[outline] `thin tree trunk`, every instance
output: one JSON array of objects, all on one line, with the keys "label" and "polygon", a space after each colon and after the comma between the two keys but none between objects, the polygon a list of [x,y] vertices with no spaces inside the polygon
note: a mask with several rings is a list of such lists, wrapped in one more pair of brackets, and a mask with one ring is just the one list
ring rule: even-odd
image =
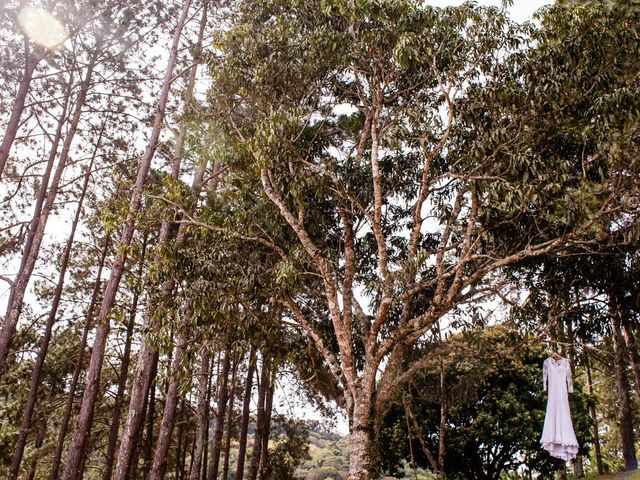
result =
[{"label": "thin tree trunk", "polygon": [[233,412],[233,408],[235,396],[237,374],[238,364],[242,362],[240,357],[234,364],[232,371],[231,387],[230,387],[228,395],[228,404],[226,426],[223,469],[222,479],[225,480],[228,478],[229,466],[229,458],[232,432]]},{"label": "thin tree trunk", "polygon": [[622,451],[626,471],[637,469],[637,462],[634,445],[633,424],[631,405],[628,380],[625,369],[624,354],[624,342],[620,327],[620,307],[613,297],[614,296],[610,296],[609,312],[611,317],[612,334],[613,338],[615,361],[615,374],[616,382],[620,403],[620,427]]},{"label": "thin tree trunk", "polygon": [[218,378],[218,394],[215,427],[211,449],[211,456],[207,474],[207,480],[216,480],[218,475],[220,455],[222,444],[223,431],[227,399],[227,394],[228,376],[231,363],[229,350],[226,350],[224,356],[222,369]]},{"label": "thin tree trunk", "polygon": [[[201,471],[199,476],[202,480],[206,480],[206,476],[208,463],[209,438],[210,430],[211,402],[212,394],[213,371],[212,367],[208,379],[206,407],[206,417],[204,437],[203,457],[201,463]],[[220,352],[218,352],[218,359],[215,364],[219,366],[219,360]]]},{"label": "thin tree trunk", "polygon": [[[39,457],[38,455],[34,455],[33,459],[30,466],[27,474],[25,478],[29,480],[34,480],[36,472],[37,464]],[[41,429],[34,445],[37,451],[43,446],[44,440],[46,436],[46,421]]]},{"label": "thin tree trunk", "polygon": [[[235,480],[244,480],[244,468],[246,452],[248,427],[250,418],[250,406],[253,383],[253,379],[255,370],[256,357],[254,348],[251,347],[248,363],[248,367],[243,400],[243,407],[241,425],[239,435],[239,442],[237,464],[236,469]],[[190,480],[198,480],[193,478]]]},{"label": "thin tree trunk", "polygon": [[105,467],[103,473],[103,480],[110,480],[113,469],[113,462],[117,445],[117,442],[123,403],[127,380],[130,360],[132,339],[138,308],[138,304],[142,286],[142,280],[144,272],[145,258],[148,236],[145,234],[142,245],[141,258],[139,264],[138,277],[134,291],[129,316],[129,321],[127,325],[123,355],[121,362],[118,383],[118,387],[115,398],[111,421],[107,450],[105,460]]},{"label": "thin tree trunk", "polygon": [[64,442],[72,412],[75,395],[78,382],[82,368],[84,354],[86,347],[88,334],[90,330],[99,294],[101,290],[101,276],[105,261],[110,245],[110,238],[108,235],[105,239],[98,267],[97,276],[94,286],[90,303],[86,316],[83,332],[78,350],[78,357],[76,361],[63,416],[58,434],[56,445],[56,449],[49,476],[49,480],[56,480],[58,477],[58,472],[63,449],[64,449]]},{"label": "thin tree trunk", "polygon": [[629,322],[625,319],[623,319],[622,324],[623,332],[625,343],[629,357],[630,364],[634,377],[635,389],[640,397],[640,361],[638,352],[636,339]]},{"label": "thin tree trunk", "polygon": [[445,383],[446,381],[444,363],[441,355],[439,359],[440,375],[440,418],[439,435],[438,458],[438,470],[436,474],[438,480],[444,480],[445,476],[446,440],[446,429],[448,410],[448,404],[446,396]]},{"label": "thin tree trunk", "polygon": [[50,311],[47,318],[45,330],[41,342],[33,373],[27,402],[24,409],[21,429],[15,446],[9,479],[15,480],[18,476],[30,425],[37,400],[38,389],[40,385],[45,360],[48,350],[60,302],[69,260],[81,214],[84,201],[91,176],[93,164],[100,140],[99,138],[85,177],[83,186],[74,217],[71,230],[62,256],[59,275]]},{"label": "thin tree trunk", "polygon": [[[177,58],[181,33],[187,18],[191,0],[184,0],[180,17],[174,32],[168,63],[149,141],[140,162],[135,184],[130,199],[127,218],[122,231],[119,248],[113,265],[98,318],[98,324],[89,367],[87,373],[85,389],[80,412],[69,451],[67,463],[62,476],[63,480],[76,480],[77,471],[85,446],[91,423],[98,391],[107,338],[110,329],[109,314],[114,302],[122,275],[126,258],[126,251],[132,241],[136,217],[141,203],[142,193],[158,141],[162,126]],[[122,469],[119,464],[116,469],[116,479],[124,480],[128,468]]]},{"label": "thin tree trunk", "polygon": [[182,375],[183,361],[188,340],[188,333],[183,329],[179,334],[179,338],[176,346],[171,369],[171,375],[166,395],[162,418],[151,471],[151,480],[159,480],[163,477],[167,462],[167,457],[172,433],[175,422],[175,415],[178,402],[178,387],[180,379]]},{"label": "thin tree trunk", "polygon": [[154,436],[155,410],[156,400],[155,402],[156,389],[155,374],[157,370],[157,362],[154,371],[154,380],[148,394],[148,411],[145,440],[143,445],[144,447],[143,476],[142,475],[143,480],[148,480],[152,463],[153,442]]},{"label": "thin tree trunk", "polygon": [[[124,480],[131,464],[133,450],[135,446],[134,441],[140,428],[143,418],[141,414],[143,404],[151,382],[151,373],[153,364],[157,362],[157,353],[144,336],[143,337],[133,381],[131,397],[126,421],[121,441],[115,473],[115,480]],[[176,181],[179,177],[183,147],[186,136],[186,123],[182,122],[175,149],[171,176]],[[203,6],[203,11],[198,38],[196,55],[199,55],[206,24],[208,3],[206,0]],[[143,324],[145,329],[150,329],[157,333],[161,326],[160,322],[154,320],[150,308],[145,314]],[[159,246],[163,245],[169,240],[170,232],[168,221],[163,221],[158,242]],[[190,102],[195,83],[196,73],[195,65],[190,72],[187,88],[187,98],[185,103]],[[204,166],[199,166],[193,181],[192,190],[196,192],[201,183],[204,172]],[[162,286],[162,292],[167,293],[173,290],[173,282],[169,281]],[[178,37],[174,36],[174,43],[171,51],[175,53],[179,41],[179,30],[183,27],[179,26],[176,30]],[[183,7],[183,14],[182,23],[184,23],[184,16],[191,0],[185,0]],[[180,231],[184,231],[181,224],[178,235],[180,238]],[[178,248],[181,242],[176,241]],[[156,261],[160,261],[159,256]]]},{"label": "thin tree trunk", "polygon": [[[604,471],[599,434],[599,425],[597,417],[596,405],[590,405],[590,413],[593,432],[594,446],[594,451],[597,469],[599,475],[604,475]],[[589,357],[585,355],[585,365],[587,388],[590,397],[593,397],[593,385],[590,366]]]},{"label": "thin tree trunk", "polygon": [[[576,379],[576,370],[575,365],[576,361],[575,354],[575,343],[572,320],[569,318],[566,323],[567,329],[567,338],[569,346],[568,352],[569,362],[572,378]],[[581,479],[579,478],[584,478],[584,469],[582,455],[578,454],[575,460],[572,464],[573,468],[574,478]],[[569,303],[568,298],[565,308],[569,308]]]},{"label": "thin tree trunk", "polygon": [[29,48],[29,40],[25,37],[24,41],[25,53],[25,63],[24,70],[12,108],[5,133],[0,148],[0,180],[4,171],[9,154],[19,128],[20,120],[24,110],[25,101],[28,93],[34,72],[42,57],[34,55]]},{"label": "thin tree trunk", "polygon": [[195,444],[190,470],[190,480],[199,480],[200,476],[202,456],[205,439],[206,431],[208,427],[207,416],[208,389],[209,385],[210,369],[210,353],[206,346],[202,353],[200,373],[198,381],[198,393],[197,422]]},{"label": "thin tree trunk", "polygon": [[276,378],[278,367],[277,363],[273,362],[269,362],[269,372],[265,404],[265,413],[264,428],[261,443],[261,450],[259,472],[259,479],[265,479],[268,465],[268,450],[270,434],[272,407],[273,409],[273,398],[275,390]]},{"label": "thin tree trunk", "polygon": [[256,422],[250,470],[250,480],[256,480],[258,475],[262,450],[261,448],[265,425],[265,403],[268,386],[268,378],[269,362],[267,357],[263,353],[263,358],[258,387],[258,395],[256,417]]},{"label": "thin tree trunk", "polygon": [[41,178],[33,209],[33,215],[29,226],[26,240],[24,246],[21,262],[15,282],[11,287],[5,318],[0,334],[0,379],[3,376],[10,345],[15,335],[18,320],[23,307],[22,302],[30,277],[27,273],[31,260],[31,252],[33,244],[36,238],[49,186],[49,181],[61,139],[63,127],[67,119],[67,114],[70,98],[71,78],[68,84],[62,111],[59,117],[49,153],[46,166]]}]

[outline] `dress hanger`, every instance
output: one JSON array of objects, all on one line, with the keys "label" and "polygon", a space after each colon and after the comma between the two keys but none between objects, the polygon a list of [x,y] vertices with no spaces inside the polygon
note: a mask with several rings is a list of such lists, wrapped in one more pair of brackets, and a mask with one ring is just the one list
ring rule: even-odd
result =
[{"label": "dress hanger", "polygon": [[558,352],[554,351],[553,351],[551,355],[552,358],[557,361],[563,358]]}]

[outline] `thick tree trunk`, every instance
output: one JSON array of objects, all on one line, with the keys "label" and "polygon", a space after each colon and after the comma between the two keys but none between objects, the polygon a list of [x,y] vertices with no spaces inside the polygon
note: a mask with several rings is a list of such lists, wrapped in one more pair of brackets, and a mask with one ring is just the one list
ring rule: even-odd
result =
[{"label": "thick tree trunk", "polygon": [[228,478],[229,466],[229,458],[231,442],[233,418],[233,408],[235,396],[237,374],[238,364],[242,362],[240,358],[239,360],[235,361],[233,366],[231,383],[227,395],[229,399],[228,404],[226,424],[225,442],[224,449],[224,457],[222,479],[225,480]]},{"label": "thick tree trunk", "polygon": [[[117,255],[113,264],[98,318],[98,326],[95,337],[91,359],[86,378],[86,386],[78,419],[69,451],[67,463],[62,476],[63,480],[76,480],[79,463],[84,450],[92,419],[95,404],[97,397],[106,343],[110,327],[109,315],[117,293],[126,258],[126,251],[130,244],[134,233],[136,217],[141,203],[142,193],[162,127],[177,58],[181,33],[187,18],[191,0],[184,0],[181,13],[174,32],[168,63],[149,141],[140,162],[135,183],[130,199],[127,218],[123,227]],[[127,470],[118,470],[119,465],[116,470],[116,478],[123,480]]]},{"label": "thick tree trunk", "polygon": [[201,355],[201,364],[200,373],[198,381],[198,393],[197,424],[195,436],[195,443],[190,470],[190,480],[199,480],[206,432],[208,428],[207,409],[208,411],[208,394],[210,371],[210,353],[206,346]]},{"label": "thick tree trunk", "polygon": [[42,57],[34,54],[29,47],[29,40],[25,37],[24,41],[25,51],[25,67],[12,108],[5,133],[0,148],[0,179],[1,179],[14,141],[18,131],[20,123],[20,119],[24,110],[25,101],[27,96],[34,72]]},{"label": "thick tree trunk", "polygon": [[625,368],[624,353],[624,342],[620,328],[621,318],[621,314],[619,304],[610,296],[609,312],[611,317],[612,332],[614,347],[616,384],[618,392],[620,404],[620,428],[623,459],[626,471],[637,469],[638,466],[635,451],[633,429],[633,422],[630,397],[629,392],[629,384]]},{"label": "thick tree trunk", "polygon": [[255,369],[256,358],[255,351],[252,346],[249,356],[247,374],[244,392],[242,416],[241,425],[239,435],[239,440],[238,455],[236,469],[235,480],[244,480],[244,469],[246,453],[248,427],[250,419],[250,406],[253,384],[253,380]]},{"label": "thick tree trunk", "polygon": [[105,239],[100,259],[96,278],[89,307],[87,311],[83,332],[78,349],[78,355],[74,369],[63,416],[59,430],[56,445],[56,449],[48,480],[56,480],[58,477],[58,472],[63,449],[64,449],[64,442],[72,412],[75,395],[77,386],[82,369],[82,365],[88,337],[101,288],[101,276],[105,261],[110,245],[110,239],[108,235]]},{"label": "thick tree trunk", "polygon": [[218,393],[217,406],[215,420],[215,428],[211,448],[211,457],[207,472],[207,480],[216,480],[218,475],[220,457],[222,442],[224,423],[227,401],[227,392],[228,378],[231,362],[229,350],[226,350],[224,356],[223,363],[218,382]]},{"label": "thick tree trunk", "polygon": [[[604,472],[599,433],[599,424],[597,416],[596,405],[590,405],[590,414],[592,426],[594,443],[594,452],[598,474],[603,476]],[[587,387],[589,396],[593,397],[593,387],[589,357],[585,355],[585,366]]]},{"label": "thick tree trunk", "polygon": [[350,449],[349,460],[349,469],[348,480],[372,480],[369,472],[371,460],[370,457],[370,449],[371,445],[369,432],[364,429],[352,429],[349,435],[349,445]]},{"label": "thick tree trunk", "polygon": [[129,368],[132,338],[138,309],[138,304],[142,286],[142,280],[144,272],[145,258],[148,237],[145,235],[142,246],[141,258],[139,264],[138,277],[134,291],[129,316],[129,320],[126,331],[125,342],[118,380],[118,388],[115,396],[106,455],[105,458],[105,467],[103,473],[103,480],[110,480],[113,469],[113,462],[116,449],[122,409]]},{"label": "thick tree trunk", "polygon": [[10,346],[16,331],[18,320],[22,310],[22,302],[30,277],[27,273],[31,260],[31,252],[33,244],[36,238],[49,185],[49,181],[61,139],[63,127],[67,119],[67,111],[70,99],[70,83],[65,94],[65,102],[57,124],[55,133],[53,137],[46,166],[43,172],[33,208],[33,215],[29,226],[26,240],[23,249],[21,262],[16,279],[11,288],[4,321],[0,334],[0,379],[4,372]]},{"label": "thick tree trunk", "polygon": [[60,302],[69,260],[81,214],[83,205],[90,179],[94,159],[100,140],[96,144],[93,157],[86,173],[82,190],[72,224],[71,230],[62,256],[59,275],[50,311],[47,318],[46,325],[32,376],[27,402],[24,409],[21,429],[15,446],[9,479],[15,480],[18,476],[30,425],[37,400],[37,395],[41,380],[45,360],[48,350]]},{"label": "thick tree trunk", "polygon": [[159,480],[163,478],[166,467],[171,437],[175,421],[175,417],[178,400],[178,387],[183,365],[183,360],[188,340],[188,333],[184,330],[180,332],[174,355],[171,369],[172,371],[165,399],[165,403],[157,442],[150,476],[151,480]]},{"label": "thick tree trunk", "polygon": [[250,480],[257,480],[260,463],[260,459],[262,452],[262,440],[264,436],[265,420],[265,403],[268,385],[268,376],[269,364],[267,356],[263,355],[262,367],[260,374],[260,379],[258,385],[258,395],[256,415],[256,425],[255,429],[250,470]]}]

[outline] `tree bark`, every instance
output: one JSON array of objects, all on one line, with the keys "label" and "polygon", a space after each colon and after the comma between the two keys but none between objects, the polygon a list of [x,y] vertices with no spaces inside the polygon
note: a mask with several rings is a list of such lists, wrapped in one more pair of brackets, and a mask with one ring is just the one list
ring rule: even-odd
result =
[{"label": "tree bark", "polygon": [[364,429],[352,429],[349,435],[349,447],[350,447],[348,480],[370,480],[369,470],[371,461],[370,456],[370,437],[369,432]]},{"label": "tree bark", "polygon": [[226,350],[224,356],[223,363],[218,382],[218,393],[217,406],[215,420],[215,428],[211,446],[211,457],[207,472],[207,480],[216,480],[218,475],[220,456],[222,444],[223,431],[227,400],[227,393],[228,378],[231,362],[229,350]]},{"label": "tree bark", "polygon": [[108,442],[107,450],[105,458],[105,468],[103,472],[103,480],[110,480],[113,468],[113,462],[117,445],[117,441],[124,398],[130,361],[132,337],[136,319],[140,294],[142,286],[142,280],[144,272],[145,258],[148,237],[146,233],[142,245],[141,258],[139,264],[138,277],[133,295],[126,332],[125,343],[120,369],[118,381],[118,388],[115,397]]},{"label": "tree bark", "polygon": [[183,360],[188,340],[188,333],[184,330],[179,333],[179,338],[177,343],[171,368],[172,372],[167,391],[163,413],[150,476],[151,480],[159,480],[163,478],[166,467],[169,447],[172,433],[175,422],[175,415],[178,402],[178,388],[183,366]]},{"label": "tree bark", "polygon": [[222,479],[225,480],[228,478],[229,466],[229,458],[231,442],[233,415],[233,408],[235,396],[237,374],[238,364],[242,361],[239,359],[233,363],[231,385],[227,394],[228,398],[228,404],[226,426],[224,453],[224,457]]},{"label": "tree bark", "polygon": [[[604,471],[599,434],[599,424],[595,405],[590,405],[590,413],[593,432],[594,446],[594,451],[597,469],[599,475],[604,475]],[[589,357],[585,355],[585,366],[587,387],[590,398],[594,396]]]},{"label": "tree bark", "polygon": [[629,384],[625,368],[624,355],[624,342],[620,328],[621,318],[621,311],[618,303],[610,294],[609,303],[609,310],[611,321],[615,361],[615,375],[620,404],[619,420],[621,437],[622,451],[626,471],[633,470],[638,468],[634,444],[633,423],[630,396],[629,393]]},{"label": "tree bark", "polygon": [[278,366],[276,362],[270,362],[269,367],[267,389],[265,401],[264,427],[261,442],[261,448],[259,472],[258,479],[264,479],[267,477],[268,457],[268,450],[270,434],[272,407],[273,409],[273,398],[275,390],[275,383]]},{"label": "tree bark", "polygon": [[5,133],[0,148],[0,178],[1,180],[9,155],[10,151],[18,131],[21,117],[24,110],[25,101],[27,96],[35,69],[42,58],[41,56],[35,56],[29,47],[29,40],[25,37],[24,41],[25,53],[25,67],[12,108]]},{"label": "tree bark", "polygon": [[250,406],[253,383],[253,379],[255,370],[256,357],[254,348],[252,346],[249,356],[247,374],[244,392],[242,417],[239,435],[239,442],[237,464],[236,469],[235,480],[244,480],[244,468],[246,452],[248,427],[250,419]]},{"label": "tree bark", "polygon": [[105,239],[100,259],[96,278],[89,307],[88,309],[81,339],[78,349],[78,357],[76,361],[63,416],[58,434],[56,445],[56,449],[48,480],[56,480],[58,477],[58,472],[66,435],[70,418],[72,413],[75,394],[82,367],[83,360],[89,331],[90,330],[99,294],[101,290],[101,276],[105,261],[110,245],[110,239],[108,235]]},{"label": "tree bark", "polygon": [[210,371],[210,353],[206,346],[201,355],[201,364],[200,373],[198,381],[198,396],[197,419],[197,426],[195,435],[195,443],[190,470],[190,480],[199,480],[200,476],[202,458],[206,432],[208,428],[207,412],[208,408],[208,395]]},{"label": "tree bark", "polygon": [[638,352],[636,339],[631,326],[628,320],[624,319],[622,321],[622,326],[625,343],[629,358],[630,364],[634,377],[636,390],[640,397],[640,361]]},{"label": "tree bark", "polygon": [[[152,463],[152,459],[154,432],[156,396],[156,387],[155,376],[157,369],[157,358],[156,363],[153,369],[154,379],[152,384],[148,393],[148,402],[147,407],[148,411],[146,429],[146,434],[144,437],[144,442],[142,446],[144,447],[143,456],[143,480],[148,480]],[[140,448],[140,442],[138,442],[138,451]],[[138,437],[142,438],[142,431]],[[132,468],[136,469],[136,464],[134,464]]]},{"label": "tree bark", "polygon": [[[179,20],[175,29],[168,63],[149,141],[140,162],[135,183],[130,199],[127,218],[122,231],[119,248],[111,272],[98,318],[98,327],[96,332],[90,364],[87,373],[85,389],[80,412],[69,451],[67,463],[62,476],[63,480],[76,480],[77,471],[86,443],[86,439],[89,432],[98,391],[106,343],[110,327],[109,315],[117,293],[126,258],[126,252],[132,240],[136,217],[141,203],[142,193],[158,141],[162,126],[178,54],[181,33],[187,18],[191,0],[184,0]],[[116,469],[116,479],[123,480],[128,468],[122,469],[118,465]]]},{"label": "tree bark", "polygon": [[[122,437],[115,473],[115,480],[125,480],[128,471],[132,460],[132,454],[135,446],[134,441],[140,428],[142,420],[141,412],[151,380],[151,374],[153,364],[157,363],[157,353],[144,336],[138,357],[138,361],[132,385],[132,389],[127,418]],[[183,146],[186,136],[186,125],[184,121],[180,128],[175,150],[171,176],[176,181],[179,177]],[[203,10],[197,42],[197,56],[201,48],[207,16],[208,1],[204,1]],[[144,319],[144,329],[150,329],[157,333],[161,325],[153,319],[151,309],[147,309]],[[158,243],[160,247],[170,239],[169,222],[163,220]],[[197,68],[193,67],[190,72],[187,88],[187,97],[185,104],[189,102],[194,88]],[[201,183],[204,172],[204,166],[199,166],[193,181],[192,191],[196,192]],[[176,50],[179,42],[179,31],[183,27],[179,26],[176,30],[178,37],[174,35],[173,54]],[[162,286],[162,290],[165,294],[173,289],[173,283],[169,281]],[[183,7],[182,25],[184,23],[184,16],[191,0],[185,0]],[[183,229],[180,224],[178,236]],[[159,256],[156,261],[160,261]],[[176,60],[174,55],[173,62]]]},{"label": "tree bark", "polygon": [[265,404],[268,382],[268,366],[269,364],[267,356],[263,355],[262,367],[260,374],[260,379],[258,385],[258,395],[256,417],[256,425],[254,434],[254,438],[250,470],[250,480],[257,480],[260,463],[262,438],[264,437],[265,419]]},{"label": "tree bark", "polygon": [[8,478],[12,480],[17,479],[33,414],[37,401],[37,395],[41,380],[45,360],[51,339],[53,327],[55,322],[60,302],[69,260],[81,214],[84,201],[91,176],[93,164],[100,140],[99,138],[84,180],[83,186],[74,217],[71,230],[62,256],[59,275],[50,311],[47,318],[46,325],[32,376],[27,402],[24,409],[21,429],[15,446],[10,473]]}]

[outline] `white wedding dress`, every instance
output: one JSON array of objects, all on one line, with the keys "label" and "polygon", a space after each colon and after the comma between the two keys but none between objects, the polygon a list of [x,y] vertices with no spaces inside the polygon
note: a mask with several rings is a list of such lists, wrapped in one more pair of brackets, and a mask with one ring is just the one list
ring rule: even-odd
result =
[{"label": "white wedding dress", "polygon": [[546,413],[542,435],[540,442],[543,448],[549,452],[551,456],[567,461],[574,459],[577,455],[579,446],[574,431],[572,423],[568,398],[568,393],[573,392],[573,386],[570,367],[568,361],[563,358],[556,360],[551,357],[543,362],[543,389],[548,392]]}]

